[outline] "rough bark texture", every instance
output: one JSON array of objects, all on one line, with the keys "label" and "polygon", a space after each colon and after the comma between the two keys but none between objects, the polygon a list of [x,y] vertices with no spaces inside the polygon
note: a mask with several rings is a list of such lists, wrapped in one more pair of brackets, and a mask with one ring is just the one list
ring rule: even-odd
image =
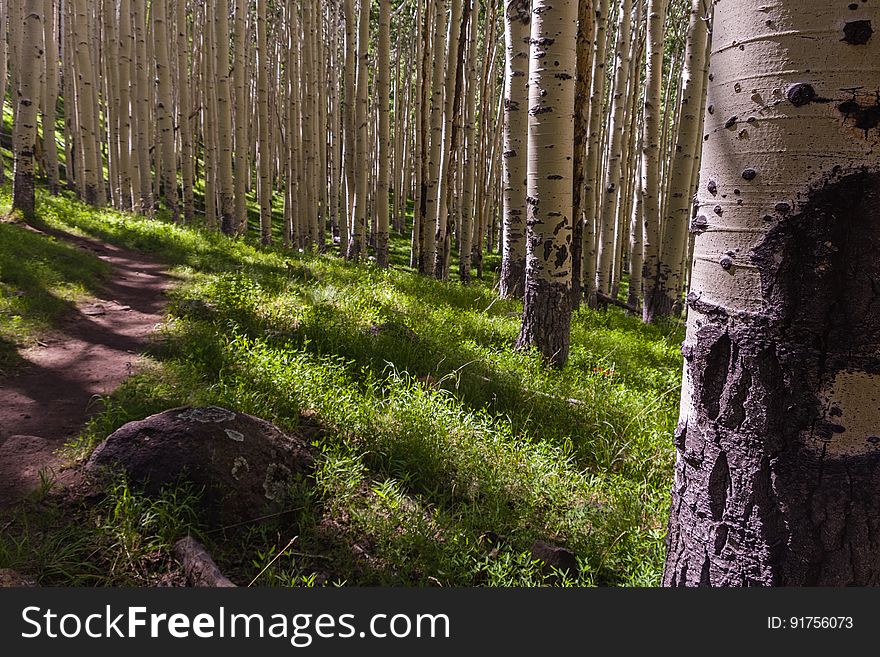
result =
[{"label": "rough bark texture", "polygon": [[34,156],[36,143],[37,99],[40,91],[39,72],[43,56],[43,6],[41,0],[29,0],[21,7],[22,24],[15,26],[15,30],[21,30],[23,38],[17,77],[19,83],[16,95],[17,108],[13,150],[14,158],[13,209],[18,210],[29,220],[35,213],[34,170]]},{"label": "rough bark texture", "polygon": [[526,149],[528,118],[527,112],[528,94],[528,61],[530,23],[529,2],[525,0],[512,0],[507,3],[505,18],[505,61],[504,140],[502,181],[503,215],[503,242],[500,294],[504,297],[522,298],[524,294],[526,245],[526,206],[524,193],[526,169]]},{"label": "rough bark texture", "polygon": [[723,585],[874,585],[880,583],[880,311],[878,296],[880,233],[880,122],[878,41],[855,45],[846,41],[846,25],[871,10],[831,7],[822,1],[782,2],[764,8],[756,1],[716,4],[712,69],[700,191],[700,213],[691,226],[697,234],[688,328],[682,414],[675,436],[677,457],[664,584],[672,586]]},{"label": "rough bark texture", "polygon": [[568,359],[571,312],[571,280],[573,119],[576,65],[575,49],[578,4],[575,0],[557,0],[553,3],[534,0],[530,43],[527,200],[528,211],[525,303],[522,328],[517,343],[517,348],[536,347],[553,366],[563,366]]}]

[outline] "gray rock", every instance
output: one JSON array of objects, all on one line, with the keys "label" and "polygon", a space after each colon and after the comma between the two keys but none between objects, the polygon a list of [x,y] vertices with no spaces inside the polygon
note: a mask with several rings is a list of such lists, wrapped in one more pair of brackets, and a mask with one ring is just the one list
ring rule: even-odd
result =
[{"label": "gray rock", "polygon": [[99,484],[113,471],[122,470],[131,482],[154,495],[163,486],[187,480],[204,489],[202,500],[210,519],[228,526],[257,518],[265,514],[283,510],[288,499],[288,489],[297,477],[307,474],[313,469],[313,458],[307,442],[299,436],[288,436],[271,423],[252,416],[217,407],[195,408],[182,406],[124,425],[97,447],[85,465],[85,475]]}]

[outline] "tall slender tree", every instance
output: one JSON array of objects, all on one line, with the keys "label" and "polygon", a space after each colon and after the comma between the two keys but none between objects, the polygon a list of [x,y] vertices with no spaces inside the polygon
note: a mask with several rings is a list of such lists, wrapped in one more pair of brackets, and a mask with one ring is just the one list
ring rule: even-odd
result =
[{"label": "tall slender tree", "polygon": [[16,116],[13,149],[14,163],[13,186],[13,211],[18,211],[27,219],[32,219],[36,211],[34,175],[35,150],[37,141],[37,129],[38,97],[41,90],[39,73],[44,54],[43,37],[43,0],[24,0],[21,7],[21,25],[13,25],[13,30],[21,33],[21,47],[17,55],[16,78],[18,85],[16,92]]},{"label": "tall slender tree", "polygon": [[531,15],[530,0],[508,0],[505,10],[505,77],[503,175],[503,217],[502,266],[500,285],[500,294],[505,297],[522,298],[525,290],[526,242],[526,198],[523,191],[526,180],[527,160],[528,114],[529,46]]},{"label": "tall slender tree", "polygon": [[517,343],[518,348],[536,347],[551,364],[562,367],[568,359],[571,315],[571,276],[573,119],[576,69],[576,40],[578,0],[533,0],[530,43],[527,195],[528,225],[525,302],[522,327]]}]

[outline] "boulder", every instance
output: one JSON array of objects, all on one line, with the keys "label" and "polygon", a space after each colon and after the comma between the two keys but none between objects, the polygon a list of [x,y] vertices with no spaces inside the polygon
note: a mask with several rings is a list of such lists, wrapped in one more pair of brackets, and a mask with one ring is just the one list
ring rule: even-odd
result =
[{"label": "boulder", "polygon": [[202,501],[210,520],[229,526],[258,518],[263,515],[284,510],[292,482],[313,470],[313,458],[307,442],[300,437],[287,435],[268,421],[220,407],[183,407],[165,411],[142,420],[128,423],[112,434],[97,447],[85,465],[85,476],[99,483],[116,470],[124,472],[130,482],[154,495],[165,485],[188,481],[203,489]]}]

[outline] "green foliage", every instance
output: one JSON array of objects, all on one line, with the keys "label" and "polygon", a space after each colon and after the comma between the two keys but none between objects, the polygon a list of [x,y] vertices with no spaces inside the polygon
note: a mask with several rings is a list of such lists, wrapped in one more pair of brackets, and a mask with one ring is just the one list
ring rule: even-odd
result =
[{"label": "green foliage", "polygon": [[148,497],[131,488],[125,478],[118,478],[95,505],[71,508],[55,499],[44,490],[26,503],[0,532],[0,567],[33,574],[41,585],[86,586],[102,585],[113,586],[153,585],[169,577],[174,568],[170,553],[173,541],[190,533],[199,534],[197,521],[198,491],[188,484],[164,488],[155,498]]},{"label": "green foliage", "polygon": [[[30,346],[58,322],[73,306],[75,301],[95,291],[108,270],[107,266],[93,254],[19,223],[0,220],[0,372],[18,361],[18,348]],[[7,213],[11,203],[8,187],[0,189],[0,215]]]},{"label": "green foliage", "polygon": [[[159,255],[174,265],[182,284],[172,293],[171,312],[154,352],[155,364],[130,380],[106,400],[107,410],[92,422],[74,447],[80,455],[124,422],[177,404],[216,404],[264,417],[293,433],[307,411],[326,428],[314,445],[320,454],[313,478],[298,485],[290,513],[229,532],[213,527],[208,534],[222,568],[242,584],[258,577],[257,585],[381,584],[390,585],[653,585],[659,583],[673,454],[670,436],[675,423],[681,364],[678,347],[683,336],[679,325],[648,326],[617,311],[578,310],[573,320],[571,360],[562,371],[547,369],[537,354],[512,351],[522,306],[517,302],[499,299],[488,282],[466,286],[419,277],[404,266],[405,239],[396,238],[392,270],[346,263],[329,254],[293,253],[169,224],[84,208],[66,199],[42,199],[49,223]],[[574,550],[581,566],[578,576],[548,571],[531,557],[529,546],[538,539]],[[136,554],[156,545],[149,540],[120,537],[115,542]],[[152,529],[145,533],[166,540],[163,534]]]}]

